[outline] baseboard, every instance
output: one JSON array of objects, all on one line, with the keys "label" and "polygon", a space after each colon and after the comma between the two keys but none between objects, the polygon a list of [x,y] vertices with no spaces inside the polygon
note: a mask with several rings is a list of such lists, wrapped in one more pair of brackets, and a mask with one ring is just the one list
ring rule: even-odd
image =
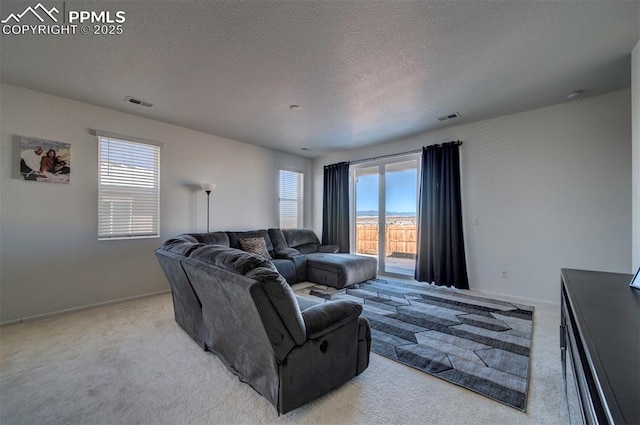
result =
[{"label": "baseboard", "polygon": [[129,297],[113,300],[71,308],[48,313],[24,317],[3,322],[0,323],[0,327],[24,323],[30,321],[39,320],[59,315],[74,312],[121,303],[155,296],[170,293],[169,289],[166,290],[140,295]]},{"label": "baseboard", "polygon": [[[559,306],[561,302],[553,302],[551,301],[517,296],[509,294],[501,293],[473,288],[469,288],[472,293],[482,294],[488,296],[502,298],[508,298],[514,301],[522,304],[531,303],[536,303],[549,305],[554,306]],[[405,280],[409,282],[419,282],[409,277],[392,274],[379,274],[378,278],[379,277],[383,278],[388,277],[400,281]],[[449,289],[455,289],[454,287]]]},{"label": "baseboard", "polygon": [[507,298],[519,303],[525,304],[526,303],[536,303],[549,305],[554,306],[558,306],[561,304],[558,302],[554,302],[546,300],[537,299],[518,296],[490,291],[476,289],[472,288],[471,290],[474,292],[490,296],[503,298]]}]

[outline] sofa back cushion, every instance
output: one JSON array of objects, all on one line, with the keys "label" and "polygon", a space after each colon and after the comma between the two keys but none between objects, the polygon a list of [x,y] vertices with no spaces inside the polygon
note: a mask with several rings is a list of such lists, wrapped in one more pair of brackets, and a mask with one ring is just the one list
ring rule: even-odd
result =
[{"label": "sofa back cushion", "polygon": [[288,247],[296,249],[302,253],[305,254],[317,252],[320,243],[315,233],[309,229],[283,229],[282,232],[287,242]]},{"label": "sofa back cushion", "polygon": [[230,247],[242,250],[243,248],[241,244],[240,239],[264,238],[266,247],[269,254],[273,259],[275,256],[274,248],[271,239],[268,234],[267,230],[261,229],[263,230],[241,231],[230,231],[225,233],[228,235],[229,243]]},{"label": "sofa back cushion", "polygon": [[243,275],[252,270],[259,267],[275,270],[272,262],[263,257],[232,248],[219,245],[206,245],[197,249],[191,253],[190,257],[231,272]]},{"label": "sofa back cushion", "polygon": [[166,251],[185,256],[188,256],[194,251],[198,248],[203,246],[203,244],[191,242],[191,241],[179,237],[179,238],[170,239],[165,242],[158,250]]},{"label": "sofa back cushion", "polygon": [[[306,339],[305,325],[293,291],[281,274],[277,272],[272,262],[254,254],[250,254],[233,248],[213,245],[202,247],[193,252],[189,258],[184,260],[183,264],[190,264],[200,270],[206,270],[211,278],[201,277],[203,288],[215,281],[222,285],[233,285],[243,278],[257,284],[251,293],[273,347],[279,360],[283,359],[292,347],[285,342],[293,340],[293,344],[303,344]],[[205,300],[201,299],[204,312]],[[221,300],[211,300],[216,303],[224,302]],[[218,279],[222,276],[228,276],[224,279]]]},{"label": "sofa back cushion", "polygon": [[229,238],[226,232],[211,232],[209,233],[189,233],[181,236],[181,237],[186,236],[193,238],[198,242],[207,245],[220,245],[228,247],[230,246]]},{"label": "sofa back cushion", "polygon": [[277,252],[287,248],[289,248],[285,237],[282,230],[278,228],[271,228],[273,229],[268,229],[268,233],[272,242],[275,251]]},{"label": "sofa back cushion", "polygon": [[[245,276],[259,282],[269,301],[269,304],[273,306],[293,339],[299,345],[303,344],[306,339],[306,327],[299,307],[294,292],[281,274],[275,270],[261,267],[249,271]],[[259,310],[265,310],[261,306],[257,306]],[[259,304],[259,298],[255,301]],[[266,322],[265,327],[270,326]]]}]

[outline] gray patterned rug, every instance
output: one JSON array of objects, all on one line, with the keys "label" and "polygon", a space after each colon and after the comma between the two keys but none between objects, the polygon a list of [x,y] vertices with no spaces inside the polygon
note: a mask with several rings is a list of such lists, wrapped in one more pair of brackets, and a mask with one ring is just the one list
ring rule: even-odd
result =
[{"label": "gray patterned rug", "polygon": [[463,291],[419,283],[403,283],[376,279],[341,290],[318,285],[295,290],[297,295],[318,300],[352,300],[363,305],[363,316],[367,318],[372,328],[372,351],[389,358],[466,388],[520,410],[525,411],[528,386],[530,352],[533,324],[533,307],[469,295]]}]

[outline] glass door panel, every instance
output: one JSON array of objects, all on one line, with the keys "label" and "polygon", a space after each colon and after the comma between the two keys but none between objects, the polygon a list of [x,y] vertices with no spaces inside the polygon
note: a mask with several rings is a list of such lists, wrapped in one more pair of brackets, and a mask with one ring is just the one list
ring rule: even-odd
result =
[{"label": "glass door panel", "polygon": [[388,273],[400,274],[414,276],[417,247],[417,227],[416,223],[417,199],[417,173],[418,163],[417,159],[398,163],[384,165],[384,189],[385,194],[384,219],[385,224],[384,235],[384,271]]},{"label": "glass door panel", "polygon": [[379,166],[363,168],[355,170],[355,250],[356,254],[372,256],[379,260],[379,236],[380,232],[379,207],[380,179]]}]

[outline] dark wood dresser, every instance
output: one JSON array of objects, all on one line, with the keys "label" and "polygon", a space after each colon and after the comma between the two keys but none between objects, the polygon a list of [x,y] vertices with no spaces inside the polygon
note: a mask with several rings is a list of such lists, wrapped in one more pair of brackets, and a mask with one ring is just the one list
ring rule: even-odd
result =
[{"label": "dark wood dresser", "polygon": [[561,313],[560,344],[565,392],[571,424],[629,424],[640,425],[640,290],[628,286],[633,275],[570,269],[561,269]]}]

